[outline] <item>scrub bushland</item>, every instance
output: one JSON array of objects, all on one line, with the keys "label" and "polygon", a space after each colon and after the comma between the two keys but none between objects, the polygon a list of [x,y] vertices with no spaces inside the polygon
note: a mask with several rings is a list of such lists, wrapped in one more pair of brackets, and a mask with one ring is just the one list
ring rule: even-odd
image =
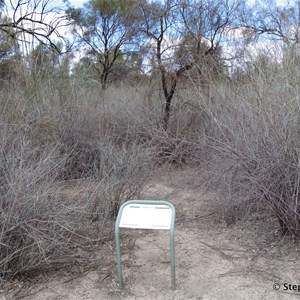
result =
[{"label": "scrub bushland", "polygon": [[133,85],[125,84],[113,85],[102,92],[97,82],[74,77],[66,79],[50,77],[46,80],[15,79],[3,83],[0,90],[1,111],[0,116],[0,187],[1,191],[0,210],[0,278],[7,279],[38,270],[55,267],[60,264],[73,264],[78,262],[78,253],[112,238],[113,225],[120,204],[128,199],[138,198],[151,170],[158,166],[186,166],[203,170],[211,175],[210,182],[218,189],[225,221],[229,224],[255,216],[270,222],[269,230],[280,229],[282,234],[288,234],[299,237],[300,129],[299,72],[297,57],[292,56],[279,63],[255,63],[254,68],[237,76],[220,76],[216,79],[206,78],[205,85],[190,72],[178,86],[172,104],[171,113],[167,130],[163,126],[164,101],[158,78]]}]

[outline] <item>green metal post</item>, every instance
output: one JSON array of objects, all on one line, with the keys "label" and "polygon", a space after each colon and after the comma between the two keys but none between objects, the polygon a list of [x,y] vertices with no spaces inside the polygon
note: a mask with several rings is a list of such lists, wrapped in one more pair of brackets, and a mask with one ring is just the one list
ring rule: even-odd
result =
[{"label": "green metal post", "polygon": [[117,261],[118,275],[119,287],[122,288],[123,286],[122,268],[121,255],[120,243],[119,232],[119,225],[123,209],[123,206],[121,206],[120,211],[119,211],[115,225],[115,233],[116,249]]},{"label": "green metal post", "polygon": [[170,231],[170,251],[171,269],[171,275],[172,289],[175,290],[176,288],[176,284],[175,265],[175,250],[174,233],[175,213],[175,209],[173,205],[171,204],[169,204],[173,207],[171,207],[173,214],[172,212],[172,217]]}]

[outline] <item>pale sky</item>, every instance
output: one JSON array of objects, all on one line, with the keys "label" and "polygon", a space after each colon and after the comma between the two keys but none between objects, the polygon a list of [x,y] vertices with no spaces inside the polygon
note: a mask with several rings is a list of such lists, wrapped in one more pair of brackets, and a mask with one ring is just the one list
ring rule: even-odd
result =
[{"label": "pale sky", "polygon": [[70,3],[76,7],[79,7],[83,5],[83,3],[87,2],[87,0],[70,0]]}]

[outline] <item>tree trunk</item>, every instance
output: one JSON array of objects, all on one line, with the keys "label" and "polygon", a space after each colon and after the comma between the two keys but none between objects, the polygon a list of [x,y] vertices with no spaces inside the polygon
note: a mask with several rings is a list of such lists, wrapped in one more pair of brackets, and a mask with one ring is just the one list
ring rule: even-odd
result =
[{"label": "tree trunk", "polygon": [[163,88],[164,92],[165,100],[165,105],[163,123],[163,127],[165,131],[167,131],[169,123],[171,108],[171,102],[174,95],[176,89],[177,83],[178,78],[176,77],[172,79],[172,83],[170,89],[170,90],[168,93],[165,77],[162,81]]}]

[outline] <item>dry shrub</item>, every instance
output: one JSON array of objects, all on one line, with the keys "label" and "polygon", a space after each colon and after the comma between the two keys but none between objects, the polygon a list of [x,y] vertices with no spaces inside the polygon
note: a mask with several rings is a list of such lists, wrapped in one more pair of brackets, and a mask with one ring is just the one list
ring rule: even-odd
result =
[{"label": "dry shrub", "polygon": [[43,95],[42,91],[35,92],[33,101],[24,89],[18,88],[2,90],[1,99],[2,103],[6,103],[1,114],[0,173],[1,198],[0,203],[0,275],[6,279],[32,271],[53,268],[60,264],[69,265],[81,262],[81,251],[112,237],[111,233],[115,216],[121,203],[138,195],[144,184],[151,162],[152,152],[133,143],[117,143],[118,138],[112,136],[101,127],[101,122],[97,121],[102,112],[97,105],[91,108],[89,104],[77,102],[79,90],[74,90],[62,104],[51,81],[51,92],[47,83],[42,87],[45,94],[39,100],[36,95]]},{"label": "dry shrub", "polygon": [[281,66],[256,66],[255,73],[248,73],[244,80],[229,81],[225,79],[210,83],[210,88],[188,83],[178,89],[172,101],[172,111],[167,132],[163,128],[164,98],[155,80],[147,86],[112,86],[103,93],[95,82],[84,82],[77,78],[67,81],[56,82],[53,78],[43,82],[13,82],[0,90],[1,113],[0,148],[1,217],[0,222],[0,270],[3,277],[8,278],[45,267],[50,268],[61,263],[70,264],[80,261],[80,251],[111,237],[112,224],[121,203],[126,200],[138,196],[146,180],[149,169],[156,164],[175,164],[181,166],[209,165],[218,179],[218,186],[225,212],[224,216],[228,224],[233,223],[239,218],[255,214],[260,216],[273,215],[278,219],[283,233],[299,234],[299,129],[298,64],[286,60]]},{"label": "dry shrub", "polygon": [[235,222],[238,218],[251,215],[255,212],[263,216],[267,214],[275,216],[279,222],[283,234],[290,233],[295,236],[300,236],[300,221],[299,188],[300,179],[299,166],[300,152],[299,136],[300,132],[299,113],[300,106],[299,97],[299,87],[295,75],[299,80],[299,65],[287,58],[281,65],[276,64],[265,66],[257,64],[254,72],[247,75],[247,80],[228,82],[216,88],[215,105],[206,107],[207,112],[211,117],[211,128],[214,128],[208,140],[209,149],[214,155],[211,165],[220,179],[219,184],[220,195],[226,208],[225,218],[229,224]]},{"label": "dry shrub", "polygon": [[[188,89],[178,89],[172,101],[172,111],[167,130],[163,128],[163,120],[165,103],[158,84],[150,95],[147,88],[139,89],[137,95],[131,103],[131,105],[127,104],[122,112],[114,115],[111,119],[118,120],[116,123],[122,128],[126,127],[128,129],[126,134],[127,140],[138,144],[154,152],[153,163],[160,165],[169,164],[182,167],[189,165],[194,166],[202,162],[202,158],[199,154],[199,147],[202,146],[202,142],[199,138],[206,129],[207,121],[208,117],[202,106],[203,99],[199,99],[198,93]],[[120,119],[121,115],[126,121]]]}]

